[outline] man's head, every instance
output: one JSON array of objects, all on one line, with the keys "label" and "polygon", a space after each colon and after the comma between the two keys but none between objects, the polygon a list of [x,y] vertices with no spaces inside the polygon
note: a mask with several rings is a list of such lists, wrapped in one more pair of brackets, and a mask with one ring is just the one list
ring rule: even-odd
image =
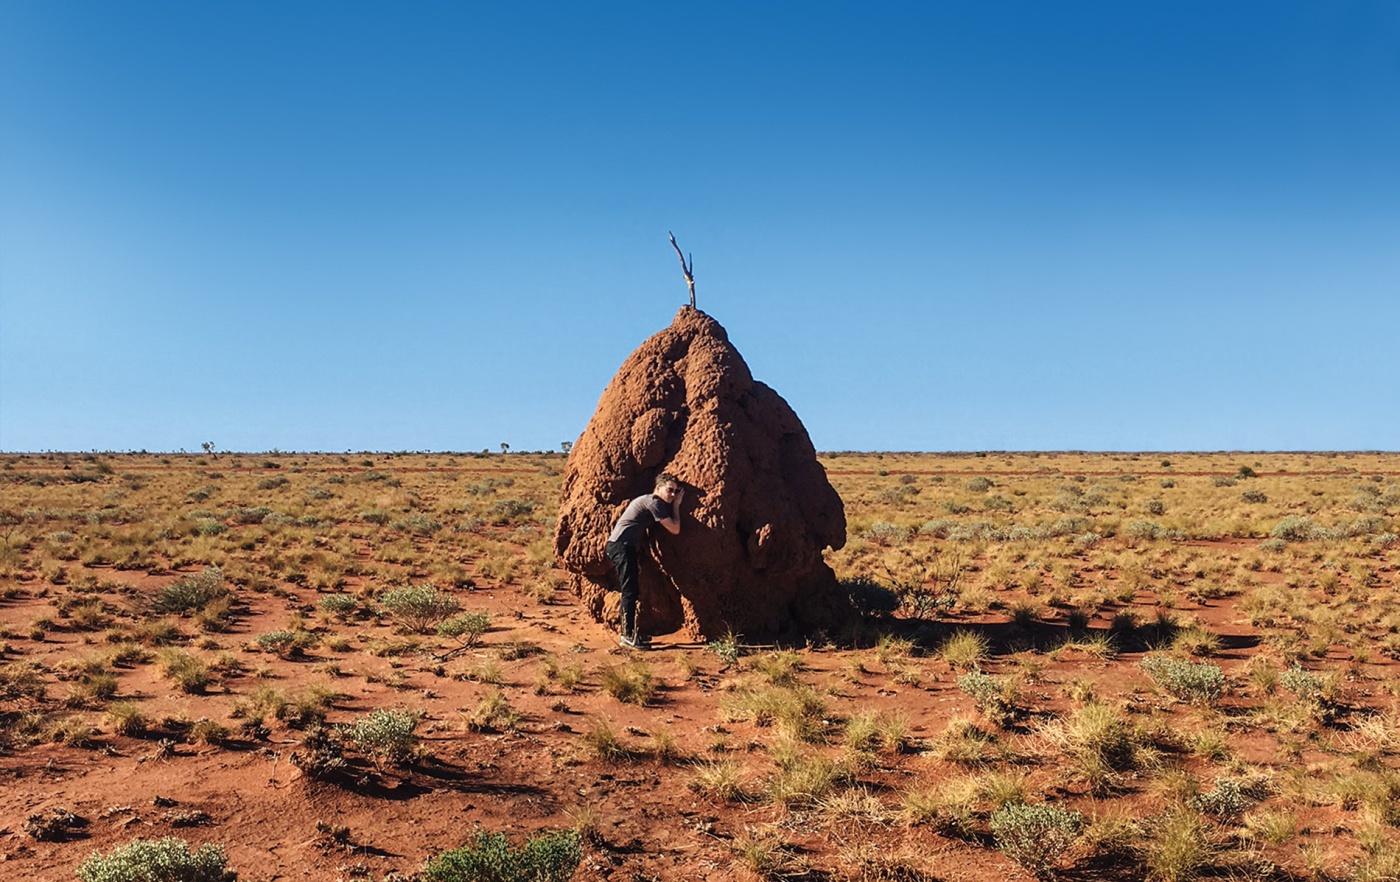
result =
[{"label": "man's head", "polygon": [[681,485],[679,480],[673,475],[667,472],[662,472],[656,479],[654,487],[654,494],[667,502],[671,502]]}]

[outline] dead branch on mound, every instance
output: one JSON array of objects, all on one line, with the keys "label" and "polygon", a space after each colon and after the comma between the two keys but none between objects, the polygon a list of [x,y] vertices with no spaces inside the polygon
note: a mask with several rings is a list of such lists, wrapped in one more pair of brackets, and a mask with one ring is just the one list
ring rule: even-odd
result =
[{"label": "dead branch on mound", "polygon": [[695,289],[693,275],[693,255],[689,256],[689,262],[686,255],[681,252],[673,234],[668,231],[670,242],[675,250],[680,260],[684,276],[688,286],[690,299],[690,306],[692,309],[696,308]]}]

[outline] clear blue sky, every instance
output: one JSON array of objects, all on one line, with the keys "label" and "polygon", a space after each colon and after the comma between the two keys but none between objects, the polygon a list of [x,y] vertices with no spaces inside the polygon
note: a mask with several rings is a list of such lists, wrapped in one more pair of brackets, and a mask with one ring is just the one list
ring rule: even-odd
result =
[{"label": "clear blue sky", "polygon": [[1400,2],[845,2],[841,3],[93,2],[3,0],[0,4],[0,449],[288,450],[555,448],[580,434],[609,379],[632,348],[668,323],[687,295],[667,231],[694,255],[699,305],[725,325],[754,372],[795,406],[819,449],[1400,449]]}]

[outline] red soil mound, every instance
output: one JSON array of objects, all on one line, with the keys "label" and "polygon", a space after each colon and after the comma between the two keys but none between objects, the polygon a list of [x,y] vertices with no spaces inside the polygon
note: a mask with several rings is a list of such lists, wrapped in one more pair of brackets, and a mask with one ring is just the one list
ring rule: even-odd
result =
[{"label": "red soil mound", "polygon": [[680,632],[690,639],[709,639],[731,631],[751,637],[835,625],[848,609],[832,572],[821,557],[824,548],[844,545],[846,525],[843,503],[829,483],[804,426],[786,402],[770,388],[755,380],[719,322],[692,307],[683,307],[669,327],[648,339],[627,359],[601,397],[596,413],[571,451],[565,474],[555,539],[557,557],[572,574],[575,589],[599,621],[616,621],[618,601],[604,547],[612,525],[630,499],[651,491],[656,474],[668,470],[687,485],[680,536],[655,529],[640,562],[640,627],[651,635]]}]

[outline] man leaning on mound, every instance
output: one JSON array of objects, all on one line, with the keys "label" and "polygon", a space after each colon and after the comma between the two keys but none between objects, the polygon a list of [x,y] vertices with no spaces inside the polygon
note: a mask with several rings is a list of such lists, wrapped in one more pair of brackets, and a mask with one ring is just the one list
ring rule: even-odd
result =
[{"label": "man leaning on mound", "polygon": [[645,648],[648,640],[637,632],[637,604],[639,592],[637,563],[639,548],[651,524],[658,523],[674,536],[680,532],[680,506],[685,492],[678,479],[664,471],[656,479],[653,492],[633,499],[615,525],[608,539],[606,551],[618,574],[621,594],[621,624],[620,645],[629,648]]}]

